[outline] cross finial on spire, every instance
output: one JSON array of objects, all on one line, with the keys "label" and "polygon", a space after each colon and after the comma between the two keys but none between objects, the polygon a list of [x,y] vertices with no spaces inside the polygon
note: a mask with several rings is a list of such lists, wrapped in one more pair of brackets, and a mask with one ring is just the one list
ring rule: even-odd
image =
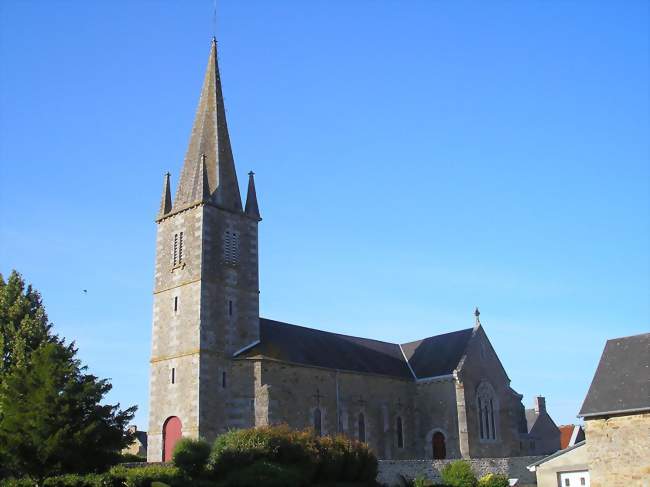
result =
[{"label": "cross finial on spire", "polygon": [[476,322],[476,326],[478,326],[481,324],[480,321],[480,312],[478,307],[476,307],[474,313],[475,318]]}]

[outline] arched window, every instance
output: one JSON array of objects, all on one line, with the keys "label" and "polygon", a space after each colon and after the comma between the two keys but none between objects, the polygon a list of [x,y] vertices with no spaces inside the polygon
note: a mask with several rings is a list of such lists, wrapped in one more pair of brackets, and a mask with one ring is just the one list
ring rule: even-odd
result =
[{"label": "arched window", "polygon": [[488,441],[497,439],[498,415],[498,402],[494,390],[490,384],[484,381],[479,386],[477,390],[477,404],[479,427],[479,436],[481,440]]},{"label": "arched window", "polygon": [[172,416],[166,420],[163,426],[163,444],[162,459],[164,462],[168,462],[172,460],[173,451],[177,441],[182,437],[182,425],[180,420],[178,417]]},{"label": "arched window", "polygon": [[432,441],[433,459],[446,459],[446,443],[444,434],[439,431],[433,434]]},{"label": "arched window", "polygon": [[365,422],[365,418],[363,413],[359,413],[358,420],[358,440],[362,442],[366,442]]},{"label": "arched window", "polygon": [[399,415],[397,418],[396,426],[397,438],[397,447],[399,448],[403,448],[404,446],[403,430],[402,419]]},{"label": "arched window", "polygon": [[314,411],[314,419],[313,417],[314,430],[317,436],[322,436],[322,418],[321,411],[318,407]]}]

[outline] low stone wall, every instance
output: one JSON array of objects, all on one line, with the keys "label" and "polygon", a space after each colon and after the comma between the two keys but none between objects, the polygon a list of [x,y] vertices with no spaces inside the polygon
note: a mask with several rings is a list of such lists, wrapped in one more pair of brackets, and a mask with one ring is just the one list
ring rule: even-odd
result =
[{"label": "low stone wall", "polygon": [[[399,485],[400,475],[410,479],[422,476],[435,482],[441,482],[440,471],[446,465],[455,460],[379,460],[379,473],[377,479],[381,484],[391,486]],[[488,473],[503,474],[511,478],[518,478],[520,486],[532,486],[536,485],[535,473],[527,470],[526,466],[544,457],[542,456],[527,456],[523,457],[467,459],[478,478]]]}]

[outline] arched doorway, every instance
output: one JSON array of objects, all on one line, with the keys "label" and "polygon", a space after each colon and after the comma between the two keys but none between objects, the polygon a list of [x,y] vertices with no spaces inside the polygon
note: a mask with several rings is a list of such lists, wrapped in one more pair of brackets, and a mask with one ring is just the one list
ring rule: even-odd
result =
[{"label": "arched doorway", "polygon": [[166,462],[171,461],[175,444],[182,437],[182,423],[178,417],[172,416],[166,420],[163,426],[163,461]]},{"label": "arched doorway", "polygon": [[438,431],[433,435],[432,439],[433,459],[446,459],[446,449],[445,438],[444,434]]}]

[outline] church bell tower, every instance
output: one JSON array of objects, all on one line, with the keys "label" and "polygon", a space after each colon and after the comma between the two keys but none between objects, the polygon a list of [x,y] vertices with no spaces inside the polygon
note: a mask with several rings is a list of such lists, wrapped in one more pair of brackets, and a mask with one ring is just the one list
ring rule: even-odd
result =
[{"label": "church bell tower", "polygon": [[148,436],[148,461],[170,460],[175,442],[182,436],[211,439],[228,427],[227,414],[231,357],[237,351],[259,340],[258,225],[260,218],[252,171],[249,175],[247,201],[242,205],[225,115],[217,53],[217,42],[213,39],[199,103],[175,196],[172,202],[169,174],[165,175],[160,210],[156,220],[157,226],[151,367],[150,372],[150,402]]}]

